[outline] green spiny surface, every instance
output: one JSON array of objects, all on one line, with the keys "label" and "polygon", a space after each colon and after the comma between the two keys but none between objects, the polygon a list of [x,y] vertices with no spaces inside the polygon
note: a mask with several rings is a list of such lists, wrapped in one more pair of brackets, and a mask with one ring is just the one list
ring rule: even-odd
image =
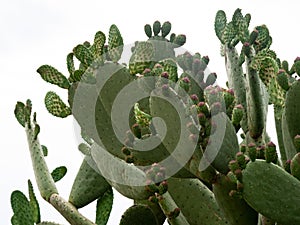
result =
[{"label": "green spiny surface", "polygon": [[258,31],[258,36],[254,44],[255,51],[258,52],[264,49],[269,47],[271,43],[271,39],[268,28],[267,29],[266,25],[261,25],[254,28]]},{"label": "green spiny surface", "polygon": [[49,65],[43,65],[37,69],[37,72],[41,75],[42,79],[49,83],[57,85],[62,88],[68,89],[70,86],[70,85],[66,77],[56,69],[53,67]]},{"label": "green spiny surface", "polygon": [[96,213],[96,224],[99,225],[106,225],[109,218],[113,203],[113,191],[111,187],[97,200]]},{"label": "green spiny surface", "polygon": [[237,138],[235,129],[232,124],[230,120],[224,112],[223,112],[213,116],[212,120],[216,122],[217,126],[216,131],[210,137],[210,142],[207,146],[205,150],[204,155],[214,168],[225,175],[229,172],[228,163],[235,158],[236,153],[239,151],[239,146]]},{"label": "green spiny surface", "polygon": [[48,111],[53,115],[57,117],[65,118],[71,114],[71,110],[61,99],[55,92],[50,91],[46,94],[45,99],[45,105]]},{"label": "green spiny surface", "polygon": [[[80,81],[82,77],[85,73],[85,71],[83,70],[76,70],[72,73],[74,74],[71,74],[69,78],[70,82],[73,82]],[[71,87],[72,89],[72,86]]]},{"label": "green spiny surface", "polygon": [[170,33],[171,29],[171,23],[167,21],[165,22],[164,22],[161,28],[161,31],[162,37],[165,37]]},{"label": "green spiny surface", "polygon": [[131,56],[129,63],[129,67],[130,73],[134,75],[136,74],[140,74],[147,68],[149,68],[153,59],[154,53],[154,47],[152,43],[150,42],[138,42],[135,46],[134,50]]},{"label": "green spiny surface", "polygon": [[285,155],[287,160],[288,160],[292,159],[297,152],[296,148],[295,147],[293,142],[293,138],[290,134],[289,127],[287,122],[286,115],[287,114],[283,113],[281,122],[282,134],[282,141],[283,139],[285,153],[283,154]]},{"label": "green spiny surface", "polygon": [[241,12],[241,9],[237,9],[234,13],[232,19],[233,24],[237,33],[239,39],[243,44],[249,37],[249,33],[248,28],[250,20],[248,21],[246,17],[245,19]]},{"label": "green spiny surface", "polygon": [[14,214],[13,222],[14,220],[15,222],[13,223],[16,223],[24,225],[34,225],[34,219],[31,207],[30,208],[30,204],[27,198],[22,192],[18,191],[14,191],[11,195],[11,204]]},{"label": "green spiny surface", "polygon": [[[163,141],[164,145],[166,146],[169,151],[172,151],[177,144],[178,141],[180,137],[180,132],[181,128],[180,119],[181,119],[176,111],[176,110],[168,100],[169,99],[164,99],[158,96],[151,96],[149,102],[150,100],[150,112],[152,117],[159,117],[164,120],[165,123],[167,128],[167,133]],[[169,98],[172,99],[172,97]]]},{"label": "green spiny surface", "polygon": [[[150,111],[152,117],[159,117],[165,122],[166,128],[166,133],[162,142],[168,152],[171,154],[173,153],[174,159],[181,163],[181,167],[184,166],[182,161],[185,161],[186,156],[185,154],[188,154],[192,155],[196,147],[196,144],[192,142],[189,138],[190,133],[186,127],[186,124],[190,123],[192,119],[184,114],[187,106],[178,97],[177,93],[169,89],[169,93],[170,95],[166,97],[166,99],[154,95],[150,97]],[[178,145],[185,147],[185,153],[178,152],[174,154],[174,151]],[[176,110],[172,104],[178,105]],[[189,160],[187,159],[184,163],[185,163]],[[177,115],[180,113],[182,115]]]},{"label": "green spiny surface", "polygon": [[161,23],[159,21],[155,21],[153,24],[153,30],[154,36],[158,36],[158,35],[161,30]]},{"label": "green spiny surface", "polygon": [[300,182],[277,165],[260,160],[256,160],[255,162],[250,162],[243,172],[243,197],[251,207],[263,215],[281,224],[300,224],[299,207],[298,200],[300,197]]},{"label": "green spiny surface", "polygon": [[177,48],[181,46],[185,43],[185,36],[183,35],[179,35],[177,36],[176,36],[173,42],[169,42],[166,38],[160,37],[155,36],[150,38],[150,39],[147,41],[152,43],[154,48],[154,55],[153,57],[155,62],[158,62],[165,59],[171,58],[175,58],[175,53],[174,48]]},{"label": "green spiny surface", "polygon": [[289,80],[289,74],[288,76],[287,72],[283,71],[279,71],[279,73],[278,73],[276,78],[278,83],[283,90],[288,91],[289,87],[290,87]]},{"label": "green spiny surface", "polygon": [[[277,134],[277,138],[280,154],[280,159],[284,166],[286,160],[287,160],[286,150],[285,149],[283,135],[283,127],[282,123],[283,119],[283,114],[281,118],[279,118],[276,116],[274,117],[275,121],[276,132]],[[282,108],[280,108],[274,107],[274,115],[277,115],[283,112]],[[275,112],[278,111],[280,112]]]},{"label": "green spiny surface", "polygon": [[297,153],[293,158],[291,162],[290,168],[291,170],[291,174],[299,180],[300,180],[300,153]]},{"label": "green spiny surface", "polygon": [[67,56],[66,60],[67,62],[67,68],[71,78],[71,76],[72,76],[75,71],[74,59],[74,55],[73,53],[69,53]]},{"label": "green spiny surface", "polygon": [[189,170],[191,173],[196,175],[196,177],[197,177],[204,181],[208,183],[211,183],[215,181],[216,175],[217,173],[215,169],[210,165],[205,169],[203,171],[202,167],[200,170],[199,164],[200,165],[203,155],[203,151],[201,146],[202,145],[198,144],[196,149],[188,164],[189,166]]},{"label": "green spiny surface", "polygon": [[157,222],[158,225],[163,225],[166,219],[166,216],[161,209],[158,203],[151,202],[151,201],[147,199],[148,200],[134,200],[134,204],[137,205],[145,205],[149,207],[152,211],[154,214],[156,218]]},{"label": "green spiny surface", "polygon": [[99,171],[96,172],[100,172],[100,168],[102,168],[101,172],[103,177],[110,178],[106,180],[111,185],[120,193],[125,196],[132,199],[148,199],[151,193],[146,190],[145,186],[135,186],[138,184],[146,184],[146,176],[144,172],[135,166],[131,164],[126,163],[125,161],[111,155],[103,150],[101,152],[100,146],[94,143],[91,148],[92,157],[94,164],[97,168],[93,168]]},{"label": "green spiny surface", "polygon": [[69,196],[69,202],[70,202],[77,208],[82,208],[103,195],[108,189],[109,191],[110,186],[104,178],[90,166],[86,159],[84,159],[73,183],[70,195]]},{"label": "green spiny surface", "polygon": [[142,205],[134,205],[129,208],[126,211],[122,216],[120,223],[120,225],[142,225],[140,224],[147,225],[158,225],[156,218],[152,211],[148,206]]},{"label": "green spiny surface", "polygon": [[[179,209],[177,205],[172,197],[169,192],[167,192],[160,196],[159,203],[160,206],[165,215],[169,215],[170,213],[176,209]],[[188,225],[190,224],[185,217],[182,212],[181,210],[179,214],[177,217],[168,218],[168,223],[172,225]]]},{"label": "green spiny surface", "polygon": [[26,112],[25,108],[25,104],[21,102],[17,102],[16,106],[15,107],[14,113],[17,120],[24,128],[25,126],[26,120],[25,116]]},{"label": "green spiny surface", "polygon": [[148,38],[152,37],[152,29],[151,25],[147,24],[144,26],[145,35],[146,34]]},{"label": "green spiny surface", "polygon": [[55,193],[58,193],[52,177],[49,171],[46,163],[44,159],[43,153],[38,139],[34,137],[33,130],[28,128],[26,128],[27,138],[29,145],[29,147],[32,163],[36,181],[41,195],[46,201],[49,201],[50,196]]},{"label": "green spiny surface", "polygon": [[[236,49],[228,46],[226,47],[225,48],[225,62],[226,68],[229,87],[230,88],[234,90],[235,99],[237,104],[241,104],[244,108],[245,109],[247,109],[246,92],[246,80],[244,76],[243,70],[241,65],[239,65],[239,56]],[[247,132],[248,128],[247,121],[247,115],[246,112],[241,123],[242,128],[244,132]]]},{"label": "green spiny surface", "polygon": [[298,134],[300,134],[300,125],[299,127],[300,121],[299,115],[300,113],[300,81],[295,81],[292,85],[286,95],[286,100],[285,104],[286,106],[283,113],[284,113],[282,122],[284,143],[287,154],[288,159],[290,159],[295,155],[297,150],[296,149],[293,143],[293,141],[294,137]]},{"label": "green spiny surface", "polygon": [[60,180],[65,176],[67,172],[67,168],[65,166],[61,166],[56,168],[51,172],[52,179],[53,177],[54,182],[58,182]]},{"label": "green spiny surface", "polygon": [[46,146],[42,145],[41,144],[42,151],[45,158],[48,154],[48,150]]},{"label": "green spiny surface", "polygon": [[75,56],[84,66],[88,66],[91,65],[94,59],[93,55],[89,48],[81,44],[78,44],[73,50],[73,52]]},{"label": "green spiny surface", "polygon": [[234,26],[233,22],[229,22],[226,26],[223,33],[222,37],[222,41],[223,40],[225,44],[231,45],[232,40],[235,38],[237,34]]},{"label": "green spiny surface", "polygon": [[184,45],[186,41],[186,36],[182,34],[178,34],[180,35],[175,35],[177,36],[173,39],[175,40],[172,40],[172,44],[173,42],[175,46],[172,47],[177,48]]},{"label": "green spiny surface", "polygon": [[222,211],[223,211],[224,215],[231,225],[256,225],[258,218],[258,213],[247,204],[244,199],[240,198],[236,196],[230,196],[230,192],[233,190],[237,191],[237,186],[236,182],[232,182],[229,177],[223,175],[219,175],[216,181],[213,185],[213,192],[215,196],[217,202]]},{"label": "green spiny surface", "polygon": [[138,124],[142,127],[149,127],[150,123],[151,123],[152,117],[148,114],[144,112],[141,109],[140,111],[139,105],[137,102],[134,107],[135,121],[136,119],[137,124]]},{"label": "green spiny surface", "polygon": [[82,143],[80,145],[79,143],[78,149],[79,151],[85,155],[86,155],[90,156],[91,152],[90,151],[90,146],[86,145],[88,144]]},{"label": "green spiny surface", "polygon": [[248,56],[246,60],[247,68],[246,76],[247,82],[247,93],[246,91],[247,99],[247,107],[248,123],[250,136],[254,139],[260,138],[265,128],[266,117],[267,107],[268,102],[266,102],[266,91],[259,77],[259,72],[254,69],[250,66],[252,61],[252,57],[248,58]]},{"label": "green spiny surface", "polygon": [[[81,127],[87,134],[90,137],[97,143],[105,146],[106,150],[112,154],[118,157],[123,159],[125,157],[121,151],[123,145],[120,141],[116,136],[113,128],[111,119],[98,95],[96,86],[87,84],[81,82],[77,89],[75,97],[76,105],[73,104],[73,113],[76,120],[77,120]],[[150,160],[145,156],[145,160],[147,161],[147,164],[154,161]],[[142,156],[144,152],[139,152],[138,150],[137,154],[141,153]],[[146,155],[152,155],[148,152],[145,152]],[[153,158],[157,155],[152,154]],[[121,82],[120,87],[121,88],[123,84]],[[87,98],[90,101],[86,101]],[[109,88],[106,89],[109,90]],[[106,103],[109,104],[109,102]]]},{"label": "green spiny surface", "polygon": [[108,43],[108,51],[109,56],[113,62],[117,62],[121,57],[123,50],[123,39],[119,30],[116,25],[112,24],[109,30]]},{"label": "green spiny surface", "polygon": [[[108,80],[104,84],[98,97],[98,87],[95,85],[91,85],[81,82],[75,96],[76,106],[72,109],[76,119],[81,126],[92,139],[100,145],[104,145],[106,150],[112,154],[124,160],[124,156],[121,150],[124,145],[118,138],[115,133],[110,115],[114,101],[120,90],[135,79],[129,73],[127,69],[120,65],[109,63],[111,64],[104,64],[98,71],[101,76],[99,79]],[[162,145],[161,145],[151,151],[144,151],[132,150],[132,153],[136,159],[135,164],[140,165],[151,165],[152,163],[160,161],[169,155]],[[97,84],[100,86],[103,82],[100,80]],[[155,137],[156,141],[159,141],[159,138]],[[125,99],[130,99],[130,95]],[[85,100],[89,98],[89,102]],[[92,129],[96,126],[96,130]]]},{"label": "green spiny surface", "polygon": [[32,212],[33,218],[35,223],[39,223],[40,221],[40,209],[39,204],[36,198],[31,181],[29,179],[28,182],[29,198],[29,202]]},{"label": "green spiny surface", "polygon": [[195,225],[199,224],[199,221],[203,225],[219,225],[228,224],[223,215],[219,207],[212,192],[200,181],[196,179],[177,179],[173,178],[168,180],[168,191],[174,200],[189,223]]},{"label": "green spiny surface", "polygon": [[19,222],[19,221],[16,215],[14,214],[11,218],[11,224],[14,225],[21,225]]},{"label": "green spiny surface", "polygon": [[224,40],[223,39],[223,33],[225,29],[227,21],[225,12],[223,10],[219,10],[216,15],[214,25],[215,32],[220,41],[224,44],[225,44]]},{"label": "green spiny surface", "polygon": [[54,194],[50,197],[49,201],[54,208],[63,215],[66,220],[71,224],[78,225],[97,225],[88,219],[83,216],[73,205],[65,200],[60,196],[58,194]]},{"label": "green spiny surface", "polygon": [[98,31],[95,35],[94,40],[94,44],[92,46],[94,58],[97,58],[102,57],[102,56],[104,52],[103,48],[106,41],[106,37],[104,33],[100,31]]},{"label": "green spiny surface", "polygon": [[163,71],[168,73],[169,77],[168,79],[174,82],[177,82],[178,78],[177,67],[175,60],[174,60],[170,58],[166,59],[165,59],[159,62],[162,66],[163,67]]},{"label": "green spiny surface", "polygon": [[[276,60],[276,55],[273,51],[265,49],[260,51],[260,52],[256,54],[250,66],[260,73],[259,74],[259,75],[262,81],[265,85],[267,88],[269,95],[269,102],[273,104],[277,107],[283,108],[284,106],[284,92],[280,85],[278,83],[276,78],[277,76],[278,70],[278,66],[275,60]],[[281,114],[276,116],[281,117]]]}]

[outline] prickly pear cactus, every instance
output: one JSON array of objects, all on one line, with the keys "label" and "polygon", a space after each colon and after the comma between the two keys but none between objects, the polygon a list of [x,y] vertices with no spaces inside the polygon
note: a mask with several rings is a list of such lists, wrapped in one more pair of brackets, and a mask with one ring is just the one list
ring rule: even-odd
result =
[{"label": "prickly pear cactus", "polygon": [[[47,148],[39,143],[39,134],[42,130],[30,100],[17,103],[14,112],[17,120],[25,130],[28,139],[29,151],[37,185],[41,196],[50,204],[72,225],[106,225],[113,205],[113,192],[117,191],[123,195],[134,200],[134,205],[125,211],[119,225],[135,225],[142,224],[161,225],[166,222],[173,225],[253,225],[262,224],[295,225],[300,224],[299,208],[300,188],[300,84],[298,78],[300,74],[300,58],[296,58],[291,67],[272,50],[272,38],[266,25],[258,25],[251,28],[251,15],[242,13],[242,9],[237,9],[230,20],[222,9],[216,13],[214,28],[221,45],[221,54],[225,60],[225,72],[228,78],[227,87],[221,87],[216,84],[217,74],[208,70],[209,57],[198,53],[185,52],[179,54],[177,50],[186,43],[186,35],[171,33],[172,23],[155,21],[152,25],[146,23],[144,30],[147,38],[143,41],[138,41],[129,48],[125,45],[119,28],[112,24],[106,37],[105,32],[99,31],[95,34],[93,42],[86,42],[76,45],[66,58],[68,72],[67,76],[51,65],[42,65],[36,70],[43,80],[65,90],[69,102],[65,102],[52,90],[45,95],[45,107],[55,117],[65,118],[72,115],[80,126],[82,142],[77,148],[85,155],[72,187],[67,201],[60,195],[56,185],[67,172],[67,168],[61,165],[50,172],[46,160]],[[10,222],[14,225],[53,225],[57,223],[44,221],[30,179],[28,185],[28,196],[18,190],[11,192],[12,217]],[[266,128],[266,119],[268,115],[268,105],[273,105],[277,137],[269,137]],[[78,209],[86,206],[97,200],[94,222],[80,213]],[[278,148],[273,142],[278,140]]]}]

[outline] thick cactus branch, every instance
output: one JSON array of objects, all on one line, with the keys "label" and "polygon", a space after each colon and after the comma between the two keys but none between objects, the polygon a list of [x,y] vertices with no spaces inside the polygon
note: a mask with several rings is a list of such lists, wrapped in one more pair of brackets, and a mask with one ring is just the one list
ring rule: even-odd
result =
[{"label": "thick cactus branch", "polygon": [[[187,220],[182,213],[176,204],[171,196],[168,192],[166,192],[161,196],[157,197],[159,198],[158,202],[161,208],[165,215],[169,215],[168,218],[169,223],[173,225],[187,225],[189,224]],[[175,210],[179,210],[179,215],[175,217],[170,217],[170,213],[174,211]]]},{"label": "thick cactus branch", "polygon": [[258,72],[250,66],[252,61],[252,57],[247,57],[246,60],[247,69],[246,73],[247,85],[247,105],[250,107],[247,107],[248,123],[250,135],[253,139],[257,139],[262,136],[263,132],[265,128],[266,120],[266,111],[267,105],[265,89],[263,87]]},{"label": "thick cactus branch", "polygon": [[33,168],[34,171],[37,184],[42,197],[47,201],[49,201],[51,195],[54,194],[58,194],[55,184],[47,165],[45,161],[41,146],[37,137],[36,139],[35,137],[33,128],[30,129],[27,124],[26,129],[26,130],[29,147]]},{"label": "thick cactus branch", "polygon": [[49,201],[57,210],[58,211],[62,214],[71,225],[96,225],[96,224],[92,222],[85,217],[70,203],[65,200],[60,196],[57,194],[52,194],[49,200]]},{"label": "thick cactus branch", "polygon": [[[247,109],[246,90],[246,81],[243,70],[242,66],[239,63],[239,56],[236,49],[233,47],[225,46],[224,50],[225,54],[225,62],[228,80],[229,89],[230,88],[234,89],[234,94],[236,98],[236,104],[240,104],[245,108],[243,109]],[[246,112],[241,123],[241,127],[242,127],[245,134],[248,130],[247,116]]]}]

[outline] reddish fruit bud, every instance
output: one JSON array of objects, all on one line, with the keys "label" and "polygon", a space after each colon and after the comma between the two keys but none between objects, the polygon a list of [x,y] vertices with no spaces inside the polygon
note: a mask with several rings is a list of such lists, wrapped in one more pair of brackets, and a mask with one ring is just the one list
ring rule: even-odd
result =
[{"label": "reddish fruit bud", "polygon": [[236,158],[241,169],[245,169],[246,167],[246,162],[245,158],[246,159],[244,154],[242,152],[238,152],[236,155]]},{"label": "reddish fruit bud", "polygon": [[199,101],[199,99],[197,95],[195,94],[193,94],[190,96],[191,100],[195,103],[193,104],[197,104]]},{"label": "reddish fruit bud", "polygon": [[234,90],[232,89],[228,89],[227,92],[228,93],[232,95],[233,97],[234,95]]},{"label": "reddish fruit bud", "polygon": [[185,77],[181,80],[186,83],[190,83],[190,79],[187,77]]},{"label": "reddish fruit bud", "polygon": [[163,72],[161,75],[161,77],[168,79],[169,77],[169,76],[168,72]]},{"label": "reddish fruit bud", "polygon": [[205,115],[203,114],[205,113],[200,113],[197,115],[200,125],[204,126],[205,125],[207,120]]},{"label": "reddish fruit bud", "polygon": [[240,169],[240,168],[239,164],[237,160],[231,160],[229,163],[229,169],[233,172],[239,169]]},{"label": "reddish fruit bud", "polygon": [[165,180],[160,183],[158,189],[159,187],[159,192],[157,192],[161,195],[167,192],[168,188],[168,184],[166,180]]},{"label": "reddish fruit bud", "polygon": [[258,159],[265,159],[265,151],[266,147],[263,145],[256,148],[257,158]]},{"label": "reddish fruit bud", "polygon": [[296,60],[295,58],[294,63],[300,60],[300,57],[296,57]]},{"label": "reddish fruit bud", "polygon": [[178,215],[179,217],[180,212],[180,208],[175,208],[174,210],[170,212],[167,216],[169,219],[173,219],[177,217]]},{"label": "reddish fruit bud", "polygon": [[250,143],[249,145],[248,143],[248,153],[251,160],[252,161],[254,162],[255,161],[257,157],[256,146],[254,143]]}]

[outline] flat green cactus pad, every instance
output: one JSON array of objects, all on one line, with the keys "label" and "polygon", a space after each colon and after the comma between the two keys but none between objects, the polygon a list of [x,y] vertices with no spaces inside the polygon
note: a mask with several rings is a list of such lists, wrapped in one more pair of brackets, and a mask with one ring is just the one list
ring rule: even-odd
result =
[{"label": "flat green cactus pad", "polygon": [[126,210],[126,211],[123,215],[121,221],[120,220],[120,225],[158,225],[155,216],[150,208],[144,205],[135,205]]},{"label": "flat green cactus pad", "polygon": [[104,178],[96,171],[92,168],[91,167],[88,162],[84,159],[75,179],[72,188],[69,198],[69,202],[70,202],[75,206],[78,208],[84,207],[90,203],[103,195],[110,187],[110,186]]},{"label": "flat green cactus pad", "polygon": [[34,224],[34,220],[33,213],[28,200],[27,198],[22,192],[18,191],[14,191],[11,195],[11,204],[14,214],[14,216],[12,220],[14,221],[14,223],[22,225],[32,225]]},{"label": "flat green cactus pad", "polygon": [[267,217],[281,224],[300,224],[299,206],[300,190],[300,182],[296,178],[289,174],[280,167],[272,163],[267,163],[263,160],[257,160],[254,162],[250,162],[243,172],[243,196],[247,203],[258,212]]},{"label": "flat green cactus pad", "polygon": [[284,110],[283,121],[282,119],[283,134],[283,138],[288,160],[289,159],[293,159],[291,158],[296,154],[297,150],[294,144],[293,145],[293,140],[296,135],[300,134],[300,116],[299,118],[300,112],[300,81],[297,81],[292,84],[286,95],[286,106]]},{"label": "flat green cactus pad", "polygon": [[216,201],[212,192],[200,181],[196,179],[169,179],[168,182],[169,186],[168,191],[180,209],[183,214],[190,224],[199,224],[200,220],[202,225],[219,225],[228,224],[221,211]]}]

